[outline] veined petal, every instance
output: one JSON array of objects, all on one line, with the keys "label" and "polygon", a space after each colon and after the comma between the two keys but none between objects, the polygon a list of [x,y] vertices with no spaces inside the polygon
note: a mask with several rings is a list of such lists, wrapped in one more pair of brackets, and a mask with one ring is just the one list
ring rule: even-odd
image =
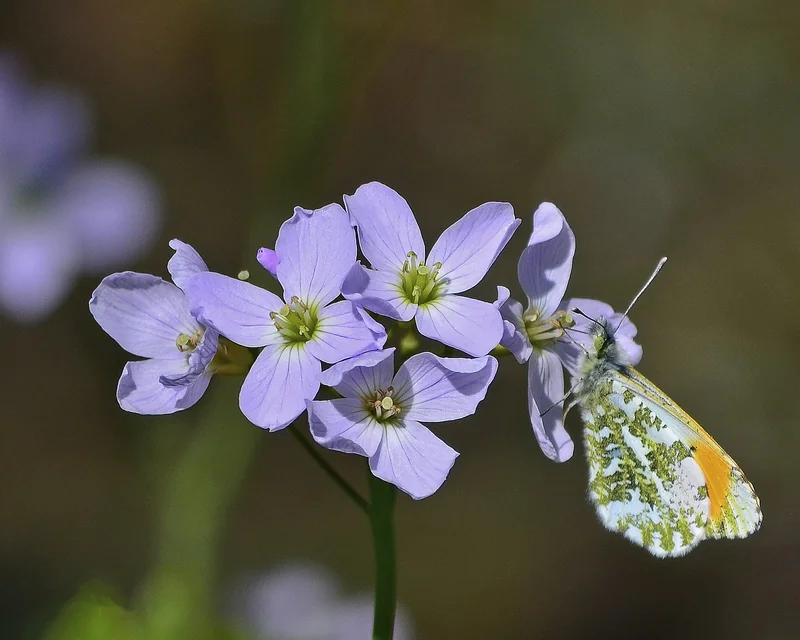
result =
[{"label": "veined petal", "polygon": [[160,415],[172,413],[189,407],[195,404],[206,390],[211,379],[211,375],[200,375],[184,386],[165,386],[160,383],[160,378],[166,376],[179,376],[186,372],[188,366],[186,360],[173,360],[149,359],[148,360],[127,362],[118,384],[117,393],[118,402],[123,409],[130,412],[146,415]]},{"label": "veined petal", "polygon": [[421,334],[473,356],[485,355],[500,343],[503,333],[503,323],[500,313],[492,304],[459,295],[444,295],[430,302],[420,306],[416,314],[417,328]]},{"label": "veined petal", "polygon": [[573,258],[575,250],[575,240],[574,235],[560,210],[551,203],[546,202],[541,204],[534,214],[533,231],[526,248],[522,253],[518,263],[518,276],[520,283],[528,298],[530,307],[537,310],[544,316],[552,315],[557,309],[565,293],[571,272]]},{"label": "veined petal", "polygon": [[208,268],[205,262],[202,258],[192,246],[178,239],[172,239],[169,243],[170,247],[175,250],[175,253],[168,263],[167,268],[171,276],[174,283],[180,288],[185,291],[189,279],[199,273],[207,272]]},{"label": "veined petal", "polygon": [[363,400],[356,398],[342,398],[326,401],[307,401],[310,429],[315,442],[327,448],[346,453],[354,453],[369,457],[375,453],[383,436],[384,429],[366,409]]},{"label": "veined petal", "polygon": [[292,345],[274,344],[264,348],[255,361],[242,386],[239,399],[241,412],[254,424],[271,432],[285,428],[305,410],[305,401],[313,398],[319,389],[320,363],[303,345]]},{"label": "veined petal", "polygon": [[197,347],[189,354],[188,361],[188,368],[185,372],[178,374],[165,374],[161,376],[159,380],[161,384],[168,387],[175,386],[181,387],[190,384],[200,376],[205,374],[216,354],[219,342],[219,335],[215,329],[206,329]]},{"label": "veined petal", "polygon": [[402,416],[407,419],[434,422],[452,420],[472,415],[484,397],[497,371],[497,360],[490,356],[479,358],[442,358],[429,353],[422,353],[413,356],[400,367],[392,382],[395,403],[402,408]]},{"label": "veined petal", "polygon": [[370,469],[375,476],[398,487],[414,499],[422,499],[431,495],[442,485],[459,454],[437,437],[423,425],[412,420],[403,420],[385,428],[383,440],[376,454],[370,458]]},{"label": "veined petal", "polygon": [[318,314],[318,323],[314,330],[312,339],[307,343],[307,347],[314,356],[324,362],[331,364],[367,351],[381,349],[387,338],[385,330],[381,326],[381,331],[376,335],[372,326],[367,324],[362,313],[354,303],[346,300],[323,307]]},{"label": "veined petal", "polygon": [[[564,398],[564,376],[559,358],[556,354],[546,350],[535,352],[529,360],[528,379],[528,404],[531,423],[538,442],[544,454],[553,461],[564,462],[573,457],[574,445],[563,424],[563,405],[553,406]],[[539,415],[546,412],[544,416]]]},{"label": "veined petal", "polygon": [[123,272],[106,276],[90,298],[89,309],[97,322],[119,345],[132,354],[148,358],[177,359],[184,360],[185,356],[177,347],[176,341],[180,334],[193,335],[203,328],[191,315],[186,297],[178,287],[155,276],[131,272]]},{"label": "veined petal", "polygon": [[257,260],[266,271],[276,278],[277,278],[277,270],[278,260],[277,253],[273,250],[262,246],[257,253]]},{"label": "veined petal", "polygon": [[249,283],[213,272],[198,274],[189,280],[186,291],[194,314],[200,322],[216,329],[221,334],[234,342],[246,347],[256,347],[281,343],[283,340],[269,315],[273,311],[277,312],[284,304],[282,300],[274,294]]},{"label": "veined petal", "polygon": [[498,298],[494,304],[499,310],[503,319],[504,329],[500,344],[509,350],[520,364],[528,360],[532,352],[532,346],[525,329],[523,317],[523,306],[517,301],[510,298],[510,292],[506,287],[498,286]]},{"label": "veined petal", "polygon": [[359,244],[362,252],[374,269],[399,272],[411,251],[415,252],[419,261],[425,260],[425,247],[419,227],[407,202],[394,190],[378,182],[372,182],[359,187],[353,196],[344,195],[345,206],[358,230]]},{"label": "veined petal", "polygon": [[342,286],[342,292],[344,297],[373,312],[396,320],[407,321],[413,318],[419,306],[410,301],[402,290],[400,271],[378,271],[366,268],[359,264],[355,264],[347,276]]},{"label": "veined petal", "polygon": [[513,207],[508,203],[491,202],[483,204],[469,212],[443,232],[432,248],[425,264],[432,265],[439,263],[443,264],[440,271],[445,282],[444,286],[447,293],[459,293],[472,288],[482,279],[512,236],[522,220],[514,218]]},{"label": "veined petal", "polygon": [[378,389],[386,390],[391,384],[394,372],[394,347],[384,350],[368,352],[341,362],[324,371],[320,376],[320,380],[323,385],[332,387],[344,397],[364,399],[373,396]]},{"label": "veined petal", "polygon": [[283,287],[286,303],[296,296],[310,306],[322,307],[336,298],[340,293],[343,280],[356,261],[356,245],[355,234],[347,214],[339,204],[331,204],[313,211],[296,207],[293,216],[282,225],[277,239],[275,251],[279,259],[276,269],[277,278]]}]

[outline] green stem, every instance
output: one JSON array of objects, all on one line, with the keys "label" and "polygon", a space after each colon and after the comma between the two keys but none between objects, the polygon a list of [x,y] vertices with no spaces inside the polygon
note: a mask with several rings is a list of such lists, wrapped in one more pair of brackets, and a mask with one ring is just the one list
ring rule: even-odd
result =
[{"label": "green stem", "polygon": [[288,429],[302,447],[314,460],[321,468],[344,492],[363,512],[369,515],[370,507],[366,500],[325,460],[315,446],[308,441],[293,424]]},{"label": "green stem", "polygon": [[396,496],[395,487],[381,480],[369,473],[371,499],[370,518],[375,553],[376,573],[375,606],[373,628],[373,640],[392,640],[394,627],[396,604],[396,564],[393,513]]}]

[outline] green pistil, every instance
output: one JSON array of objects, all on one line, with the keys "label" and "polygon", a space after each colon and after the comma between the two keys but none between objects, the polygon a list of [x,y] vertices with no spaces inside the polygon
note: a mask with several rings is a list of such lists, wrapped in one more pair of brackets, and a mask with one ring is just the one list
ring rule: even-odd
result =
[{"label": "green pistil", "polygon": [[192,335],[181,333],[176,340],[176,347],[181,353],[192,352],[199,344],[203,337],[204,330],[198,330]]},{"label": "green pistil", "polygon": [[404,263],[401,275],[402,289],[408,299],[415,304],[423,304],[437,298],[439,286],[441,284],[440,271],[442,265],[439,261],[429,268],[424,262],[418,263],[416,253],[412,251],[407,254],[407,259]]},{"label": "green pistil", "polygon": [[393,397],[394,389],[390,387],[385,391],[378,389],[372,398],[367,398],[365,402],[367,410],[374,415],[377,421],[381,423],[387,422],[399,416],[401,412],[401,408],[394,401]]},{"label": "green pistil", "polygon": [[305,342],[311,339],[317,323],[316,313],[296,296],[292,296],[291,304],[286,304],[277,312],[271,312],[270,316],[279,332],[290,342]]},{"label": "green pistil", "polygon": [[545,346],[553,343],[565,334],[566,329],[571,328],[575,323],[571,316],[563,310],[560,310],[551,316],[544,318],[540,317],[540,312],[536,311],[528,311],[523,317],[526,333],[531,343],[538,346]]}]

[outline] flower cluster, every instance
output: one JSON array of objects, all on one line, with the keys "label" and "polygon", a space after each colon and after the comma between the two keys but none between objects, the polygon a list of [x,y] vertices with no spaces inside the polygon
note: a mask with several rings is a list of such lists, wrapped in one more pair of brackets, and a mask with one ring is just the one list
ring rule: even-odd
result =
[{"label": "flower cluster", "polygon": [[[573,444],[563,426],[561,410],[552,410],[564,397],[564,370],[574,371],[591,318],[606,317],[621,323],[617,337],[633,364],[639,361],[641,349],[632,341],[637,329],[601,301],[564,298],[575,248],[574,235],[559,209],[546,202],[535,212],[533,233],[519,260],[518,279],[528,299],[527,307],[512,299],[507,288],[498,286],[498,300],[492,303],[461,295],[482,280],[521,222],[508,203],[490,202],[473,209],[444,231],[428,253],[419,228],[407,201],[389,187],[373,181],[344,198],[344,207],[333,203],[316,210],[298,209],[281,227],[274,249],[261,248],[256,259],[280,284],[281,296],[238,278],[211,272],[193,248],[175,239],[169,244],[176,252],[167,265],[173,284],[151,275],[125,272],[106,277],[92,296],[89,308],[98,322],[125,350],[144,359],[126,364],[116,392],[122,408],[144,414],[171,413],[196,403],[215,374],[245,374],[239,398],[240,411],[254,424],[271,432],[286,428],[307,411],[312,438],[324,448],[368,457],[371,473],[417,499],[428,497],[442,485],[459,454],[422,424],[459,419],[474,414],[497,373],[499,353],[511,353],[519,363],[529,362],[528,402],[531,424],[543,452],[552,460],[565,461],[573,454]],[[419,349],[420,340],[444,345],[442,355]],[[321,385],[331,389],[318,399]],[[384,327],[371,314],[386,318]],[[358,260],[358,248],[367,264]]]},{"label": "flower cluster", "polygon": [[134,166],[118,160],[94,159],[86,155],[91,129],[91,119],[88,106],[81,96],[62,88],[30,86],[16,60],[7,54],[0,54],[0,312],[20,322],[33,322],[46,317],[60,304],[78,274],[103,272],[116,265],[138,258],[154,237],[158,220],[158,195],[150,180]]}]

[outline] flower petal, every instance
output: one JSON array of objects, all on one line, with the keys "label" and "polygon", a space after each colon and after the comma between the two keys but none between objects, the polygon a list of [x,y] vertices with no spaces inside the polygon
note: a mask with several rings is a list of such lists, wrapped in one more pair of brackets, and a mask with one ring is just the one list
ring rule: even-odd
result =
[{"label": "flower petal", "polygon": [[90,312],[101,327],[128,352],[141,357],[184,360],[185,356],[177,347],[176,340],[180,334],[193,335],[203,327],[190,314],[187,298],[178,287],[155,276],[132,272],[123,272],[107,276],[93,293],[89,305]]},{"label": "flower petal", "polygon": [[386,390],[391,384],[394,372],[394,347],[384,350],[368,352],[341,362],[325,370],[320,376],[320,380],[323,385],[332,387],[344,397],[357,398],[362,399],[372,397],[378,389]]},{"label": "flower petal", "polygon": [[312,338],[306,346],[315,357],[329,364],[335,363],[363,352],[381,349],[387,338],[385,330],[381,327],[380,333],[376,334],[373,329],[375,323],[368,325],[365,321],[361,310],[352,302],[345,300],[326,306],[319,311],[317,325],[314,330]]},{"label": "flower petal", "polygon": [[[535,352],[529,361],[528,378],[528,403],[530,419],[535,435],[544,454],[552,460],[563,463],[572,457],[574,450],[574,444],[563,425],[563,406],[553,406],[564,398],[564,376],[561,363],[557,355],[547,350]],[[539,414],[546,412],[543,416]]]},{"label": "flower petal", "polygon": [[275,251],[279,259],[276,269],[277,278],[284,289],[284,298],[288,303],[294,295],[310,306],[324,306],[336,298],[340,293],[343,280],[356,261],[356,247],[355,234],[347,214],[339,204],[331,204],[313,211],[296,207],[293,216],[282,225],[278,235]]},{"label": "flower petal", "polygon": [[190,245],[176,238],[170,241],[169,246],[176,252],[168,262],[167,267],[174,283],[180,288],[185,291],[186,285],[191,277],[199,273],[207,272],[208,268],[205,262],[195,249]]},{"label": "flower petal", "polygon": [[257,253],[257,260],[266,271],[276,278],[277,278],[277,270],[278,260],[277,253],[273,250],[262,246]]},{"label": "flower petal", "polygon": [[535,309],[545,316],[553,315],[562,299],[569,280],[575,248],[574,234],[559,209],[554,204],[545,202],[541,204],[534,214],[533,231],[526,248],[522,253],[518,263],[518,276],[520,283],[528,298],[530,308]]},{"label": "flower petal", "polygon": [[420,306],[416,314],[417,328],[421,334],[473,356],[485,355],[500,343],[503,333],[503,321],[499,311],[489,303],[458,295],[447,295],[437,298],[433,301]]},{"label": "flower petal", "polygon": [[374,269],[400,272],[409,252],[415,252],[419,261],[425,260],[425,247],[419,227],[407,202],[394,190],[378,182],[372,182],[359,187],[353,196],[344,195],[345,206],[358,230],[359,244],[362,252]]},{"label": "flower petal", "polygon": [[328,401],[307,401],[310,429],[315,442],[327,448],[346,453],[354,453],[368,457],[374,455],[382,439],[384,429],[366,409],[363,400],[356,398],[341,398]]},{"label": "flower petal", "polygon": [[206,329],[199,343],[189,356],[188,361],[188,368],[185,372],[178,374],[166,374],[161,376],[159,380],[161,384],[168,387],[173,386],[186,386],[195,380],[200,376],[205,374],[216,354],[219,342],[219,335],[217,331],[213,329]]},{"label": "flower petal", "polygon": [[240,409],[251,422],[260,427],[272,431],[283,429],[296,419],[306,408],[305,401],[313,399],[319,388],[319,379],[321,368],[319,360],[315,358],[301,345],[274,344],[264,348],[255,361],[243,384],[240,393]]},{"label": "flower petal", "polygon": [[443,232],[431,250],[426,263],[430,266],[439,263],[443,264],[440,271],[444,280],[446,293],[459,293],[470,289],[480,282],[512,236],[521,221],[514,217],[513,207],[508,203],[491,202],[483,204],[469,212]]},{"label": "flower petal", "polygon": [[164,386],[159,380],[165,376],[177,377],[186,372],[188,366],[185,360],[173,360],[147,359],[149,360],[127,362],[117,387],[117,398],[120,405],[124,410],[145,415],[160,415],[172,413],[189,407],[195,404],[207,389],[212,375],[200,375],[188,384],[179,386]]},{"label": "flower petal", "polygon": [[411,420],[431,421],[436,422],[458,419],[473,414],[484,397],[497,371],[498,361],[490,356],[479,358],[442,358],[429,353],[422,353],[413,356],[400,367],[392,382],[395,403],[402,408],[402,416]]},{"label": "flower petal", "polygon": [[423,425],[412,420],[403,420],[385,428],[383,440],[376,454],[370,458],[370,469],[375,476],[396,486],[416,500],[431,496],[442,485],[459,454],[437,437]]},{"label": "flower petal", "polygon": [[277,311],[284,305],[283,301],[274,294],[249,283],[213,272],[196,274],[188,283],[186,291],[192,308],[192,313],[201,322],[216,329],[220,333],[234,342],[246,347],[256,347],[281,343],[283,339],[269,316],[270,312]]},{"label": "flower petal", "polygon": [[525,330],[522,304],[510,297],[510,292],[506,287],[498,286],[498,298],[494,304],[499,310],[503,319],[504,329],[500,344],[509,350],[520,364],[528,360],[532,352],[532,346]]},{"label": "flower petal", "polygon": [[359,264],[355,264],[347,276],[342,286],[342,292],[344,297],[373,312],[397,320],[408,321],[413,318],[419,306],[410,301],[402,290],[400,272],[388,271],[378,271],[366,268]]}]

